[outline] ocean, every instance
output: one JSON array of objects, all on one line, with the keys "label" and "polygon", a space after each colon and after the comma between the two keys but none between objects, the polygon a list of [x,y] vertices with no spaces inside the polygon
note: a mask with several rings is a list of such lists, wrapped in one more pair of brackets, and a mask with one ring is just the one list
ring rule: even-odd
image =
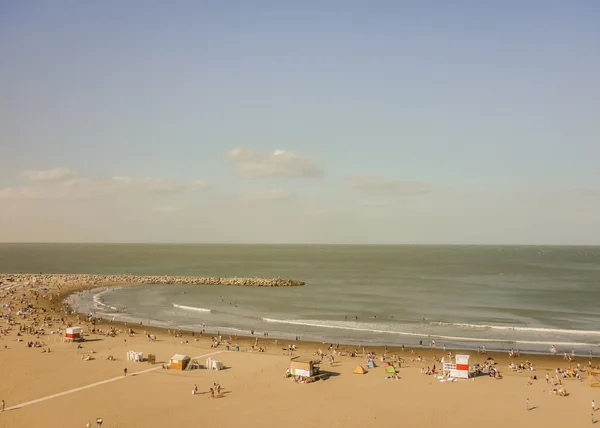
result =
[{"label": "ocean", "polygon": [[105,317],[166,327],[212,332],[262,335],[267,331],[270,338],[300,339],[363,345],[416,346],[421,340],[426,347],[433,340],[438,348],[476,348],[483,345],[489,350],[519,349],[525,352],[548,352],[553,343],[559,352],[600,353],[600,247],[502,246],[250,245],[50,244],[0,244],[0,272],[87,273],[116,274],[280,277],[306,281],[307,286],[278,288],[176,285],[145,285],[99,289],[72,296],[69,302],[82,312],[94,312]]}]

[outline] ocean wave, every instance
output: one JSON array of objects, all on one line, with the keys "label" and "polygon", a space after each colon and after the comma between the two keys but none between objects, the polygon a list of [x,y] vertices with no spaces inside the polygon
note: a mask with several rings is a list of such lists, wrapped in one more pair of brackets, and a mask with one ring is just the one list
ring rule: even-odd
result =
[{"label": "ocean wave", "polygon": [[600,344],[585,343],[577,342],[558,342],[540,341],[522,340],[496,339],[477,337],[465,337],[434,334],[426,332],[422,333],[416,332],[406,332],[388,329],[382,331],[381,326],[372,324],[362,323],[332,321],[330,320],[284,320],[268,318],[261,318],[265,322],[325,328],[383,334],[390,334],[411,337],[423,337],[446,340],[465,342],[494,343],[506,343],[535,345],[580,346],[599,346]]},{"label": "ocean wave", "polygon": [[107,293],[111,291],[111,289],[107,289],[94,295],[92,301],[93,299],[94,306],[96,309],[103,310],[117,311],[119,309],[117,308],[104,303],[102,296]]},{"label": "ocean wave", "polygon": [[[188,324],[186,325],[178,325],[178,327],[184,330],[199,331],[204,328],[208,328],[212,332],[216,332],[238,334],[247,334],[251,332],[246,329],[241,329],[232,327],[213,325],[203,327],[201,324]],[[259,332],[255,332],[255,335],[263,335]]]},{"label": "ocean wave", "polygon": [[211,309],[202,308],[198,307],[194,307],[190,306],[180,305],[173,303],[173,307],[180,309],[193,311],[200,312],[211,312]]},{"label": "ocean wave", "polygon": [[578,335],[600,335],[600,331],[584,330],[557,329],[549,328],[528,327],[512,326],[485,325],[462,323],[433,322],[430,322],[429,325],[436,326],[443,326],[464,328],[477,329],[499,330],[528,332],[549,333],[569,334]]}]

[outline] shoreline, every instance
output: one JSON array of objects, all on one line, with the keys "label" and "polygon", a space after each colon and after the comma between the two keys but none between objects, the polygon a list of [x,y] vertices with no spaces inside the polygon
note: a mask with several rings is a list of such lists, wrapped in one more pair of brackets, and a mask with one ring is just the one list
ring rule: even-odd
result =
[{"label": "shoreline", "polygon": [[[27,278],[29,281],[15,282],[15,285],[23,285],[27,287],[47,285],[57,287],[56,299],[41,298],[56,313],[65,313],[68,323],[90,324],[82,321],[87,318],[89,314],[73,310],[66,301],[69,297],[81,292],[107,287],[135,286],[143,284],[150,285],[155,283],[138,283],[113,281],[117,277],[122,277],[127,275],[60,274],[59,274],[0,274],[0,283],[9,284],[5,281],[5,277],[20,278]],[[444,352],[442,346],[433,348],[424,343],[422,347],[409,344],[405,346],[365,343],[359,340],[353,342],[323,341],[302,339],[302,332],[298,336],[298,340],[288,338],[251,335],[249,329],[247,333],[226,333],[221,336],[235,336],[240,343],[250,346],[258,339],[262,341],[271,341],[276,340],[287,343],[288,342],[317,349],[325,344],[333,343],[348,350],[355,350],[359,348],[367,349],[381,353],[386,350],[397,353],[403,349],[409,352],[433,354]],[[218,331],[205,330],[203,335],[198,336],[199,330],[184,329],[177,327],[160,326],[129,321],[113,320],[101,317],[94,317],[96,326],[108,327],[112,326],[135,327],[165,335],[169,330],[208,340],[210,335],[216,335]],[[454,353],[458,352],[469,353],[479,356],[488,355],[500,360],[509,359],[507,350],[499,350],[488,346],[486,353],[479,354],[475,349],[464,346],[447,346],[445,349]],[[564,351],[553,355],[549,352],[526,350],[520,350],[520,356],[531,356],[563,360]],[[48,284],[38,281],[43,277],[58,278],[78,278],[69,281],[61,282],[55,281]],[[200,277],[160,276],[136,276],[140,278],[202,278]],[[91,282],[82,280],[82,278],[97,278],[114,279],[104,282]],[[580,353],[575,356],[580,359],[589,360],[589,355]],[[39,278],[37,283],[31,283],[34,278]],[[593,354],[592,359],[597,358],[597,354]]]},{"label": "shoreline", "polygon": [[[254,329],[249,326],[246,331],[240,327],[221,327],[198,324],[198,328],[192,329],[177,325],[170,326],[166,325],[169,321],[149,319],[123,312],[101,312],[100,316],[93,311],[93,317],[97,323],[109,325],[119,325],[127,327],[142,326],[145,330],[154,329],[158,332],[176,331],[194,336],[203,331],[205,335],[233,336],[249,343],[254,342],[257,338],[261,340],[271,340],[276,339],[282,342],[286,342],[316,346],[333,343],[348,349],[364,348],[374,350],[388,349],[397,352],[402,349],[417,351],[446,352],[444,351],[463,352],[479,355],[508,356],[510,350],[496,347],[493,340],[485,343],[486,352],[479,353],[475,346],[470,347],[464,343],[446,344],[440,342],[437,337],[433,336],[422,335],[423,345],[419,346],[411,342],[418,340],[416,336],[408,336],[402,345],[395,343],[383,341],[379,342],[370,342],[363,339],[347,340],[330,337],[324,332],[321,338],[306,338],[307,334],[303,331],[301,325],[296,332],[280,332],[274,335],[269,331],[267,336],[262,336],[263,332],[251,333]],[[82,317],[87,317],[91,314],[76,310],[67,302],[68,298],[84,291],[100,290],[106,287],[107,291],[111,291],[111,287],[119,287],[123,284],[101,284],[91,285],[87,284],[61,293],[60,301],[62,306],[68,306],[73,313]],[[524,349],[516,342],[514,348],[516,354],[540,357],[552,356],[549,351],[530,349]],[[588,348],[582,349],[574,343],[573,349],[580,349],[575,355],[579,358],[589,358]],[[565,352],[571,353],[572,349],[564,346],[554,355],[562,358]],[[593,357],[597,357],[596,347],[591,344],[589,349]],[[436,346],[432,347],[427,343],[432,338],[439,342]],[[511,341],[507,340],[504,344],[510,345]],[[299,339],[292,339],[293,335]]]}]

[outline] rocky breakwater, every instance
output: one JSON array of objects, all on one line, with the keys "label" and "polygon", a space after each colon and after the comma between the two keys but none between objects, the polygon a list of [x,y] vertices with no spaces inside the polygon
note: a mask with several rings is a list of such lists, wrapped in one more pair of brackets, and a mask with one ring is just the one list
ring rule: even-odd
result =
[{"label": "rocky breakwater", "polygon": [[305,282],[290,279],[272,278],[242,277],[207,277],[185,276],[144,276],[127,274],[115,275],[73,274],[0,274],[0,282],[5,284],[10,282],[19,283],[58,285],[92,285],[115,284],[186,284],[209,285],[251,286],[258,287],[278,287],[301,286],[305,285]]}]

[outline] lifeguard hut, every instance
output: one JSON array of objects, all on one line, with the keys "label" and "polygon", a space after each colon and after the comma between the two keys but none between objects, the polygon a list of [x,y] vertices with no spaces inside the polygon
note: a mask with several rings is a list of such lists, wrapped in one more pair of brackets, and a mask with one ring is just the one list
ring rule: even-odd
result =
[{"label": "lifeguard hut", "polygon": [[443,374],[453,378],[464,379],[469,379],[469,355],[456,355],[454,361],[450,358],[449,362],[444,360],[443,365]]},{"label": "lifeguard hut", "polygon": [[65,338],[72,341],[78,341],[83,339],[83,328],[81,327],[68,327],[65,332]]}]

